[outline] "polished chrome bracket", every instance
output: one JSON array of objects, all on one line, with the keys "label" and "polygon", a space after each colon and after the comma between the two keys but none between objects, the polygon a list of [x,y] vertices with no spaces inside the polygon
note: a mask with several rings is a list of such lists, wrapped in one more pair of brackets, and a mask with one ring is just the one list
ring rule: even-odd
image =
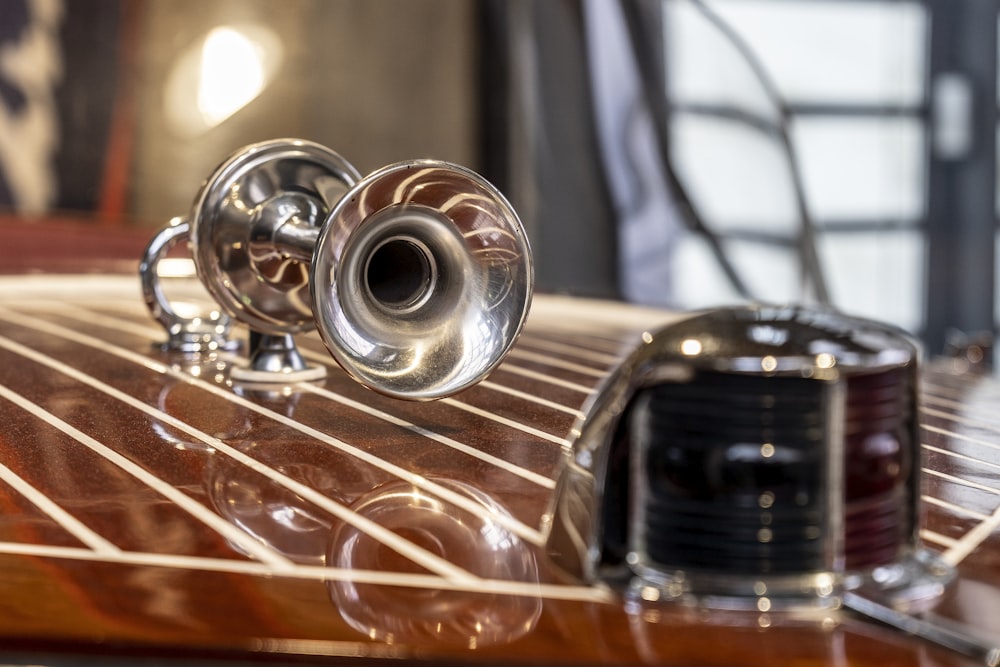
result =
[{"label": "polished chrome bracket", "polygon": [[165,350],[184,353],[200,353],[235,349],[240,343],[231,339],[231,318],[217,308],[201,313],[190,313],[183,315],[178,312],[179,306],[172,303],[163,291],[159,270],[160,261],[179,243],[189,241],[191,223],[185,218],[173,218],[151,241],[144,252],[139,269],[144,300],[154,318],[167,331],[168,339],[160,345]]}]

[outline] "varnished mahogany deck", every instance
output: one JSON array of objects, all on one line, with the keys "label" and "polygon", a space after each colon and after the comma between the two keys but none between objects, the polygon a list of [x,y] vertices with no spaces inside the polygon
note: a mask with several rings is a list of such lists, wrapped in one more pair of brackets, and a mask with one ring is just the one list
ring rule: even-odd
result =
[{"label": "varnished mahogany deck", "polygon": [[[312,335],[299,343],[309,359],[330,368],[326,383],[272,389],[234,386],[227,379],[234,356],[186,358],[162,352],[151,343],[165,338],[145,311],[135,276],[45,276],[0,279],[0,657],[41,661],[81,655],[338,661],[411,659],[423,661],[725,665],[965,665],[966,658],[845,612],[798,614],[721,613],[666,605],[629,612],[611,591],[559,582],[548,570],[541,549],[546,511],[577,412],[607,372],[635,344],[642,330],[668,318],[665,314],[605,304],[539,297],[518,347],[487,381],[458,397],[433,403],[408,403],[380,396],[346,378]],[[926,453],[924,541],[958,567],[960,578],[934,611],[997,641],[1000,632],[1000,384],[943,364],[925,372],[922,435]]]}]

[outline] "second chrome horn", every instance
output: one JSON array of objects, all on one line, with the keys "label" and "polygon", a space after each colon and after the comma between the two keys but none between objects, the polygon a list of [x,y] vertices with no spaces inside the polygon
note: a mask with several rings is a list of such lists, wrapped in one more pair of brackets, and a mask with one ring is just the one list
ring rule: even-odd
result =
[{"label": "second chrome horn", "polygon": [[276,140],[245,147],[222,164],[201,188],[192,213],[190,234],[197,273],[214,299],[233,317],[266,337],[286,337],[315,327],[331,354],[351,376],[377,392],[400,398],[424,400],[451,395],[481,380],[502,360],[520,332],[530,304],[533,276],[531,253],[521,221],[501,193],[478,174],[451,163],[429,160],[396,163],[360,179],[352,166],[331,149],[301,140]]}]

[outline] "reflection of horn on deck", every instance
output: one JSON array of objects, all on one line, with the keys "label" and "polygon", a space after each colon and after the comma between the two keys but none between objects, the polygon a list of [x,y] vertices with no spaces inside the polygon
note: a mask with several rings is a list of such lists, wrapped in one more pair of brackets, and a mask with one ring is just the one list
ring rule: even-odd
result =
[{"label": "reflection of horn on deck", "polygon": [[[415,646],[446,645],[474,649],[507,644],[532,631],[541,615],[542,603],[538,596],[512,595],[505,591],[491,592],[487,585],[480,590],[435,590],[362,583],[346,579],[327,582],[330,598],[347,623],[369,639]],[[537,585],[539,574],[533,549],[494,518],[510,516],[509,512],[486,494],[462,482],[438,478],[433,481],[482,508],[475,513],[452,506],[404,482],[390,482],[357,499],[351,509],[366,519],[395,532],[454,567],[456,576],[486,581],[509,581],[529,586]],[[334,529],[326,565],[353,571],[375,570],[400,573],[423,571],[415,564],[352,525],[344,524]]]}]

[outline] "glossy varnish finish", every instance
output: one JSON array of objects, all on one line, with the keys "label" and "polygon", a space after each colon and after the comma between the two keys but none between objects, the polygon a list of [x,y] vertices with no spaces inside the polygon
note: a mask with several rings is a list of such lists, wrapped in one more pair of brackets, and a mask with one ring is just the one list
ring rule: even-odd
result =
[{"label": "glossy varnish finish", "polygon": [[[847,613],[721,613],[668,604],[628,609],[613,592],[560,581],[545,567],[543,521],[578,411],[608,371],[663,315],[601,304],[539,298],[515,352],[482,384],[451,399],[430,403],[406,403],[365,390],[336,368],[315,336],[304,336],[300,347],[310,360],[330,366],[326,382],[277,388],[241,386],[228,381],[235,356],[186,357],[165,353],[151,343],[165,338],[144,310],[136,277],[38,277],[2,279],[0,294],[0,650],[55,653],[274,658],[284,660],[383,658],[467,662],[731,664],[968,664],[966,658]],[[1000,641],[1000,424],[998,383],[943,364],[925,373],[921,431],[926,457],[923,540],[959,568],[959,579],[932,613],[966,622],[980,634]]]}]

